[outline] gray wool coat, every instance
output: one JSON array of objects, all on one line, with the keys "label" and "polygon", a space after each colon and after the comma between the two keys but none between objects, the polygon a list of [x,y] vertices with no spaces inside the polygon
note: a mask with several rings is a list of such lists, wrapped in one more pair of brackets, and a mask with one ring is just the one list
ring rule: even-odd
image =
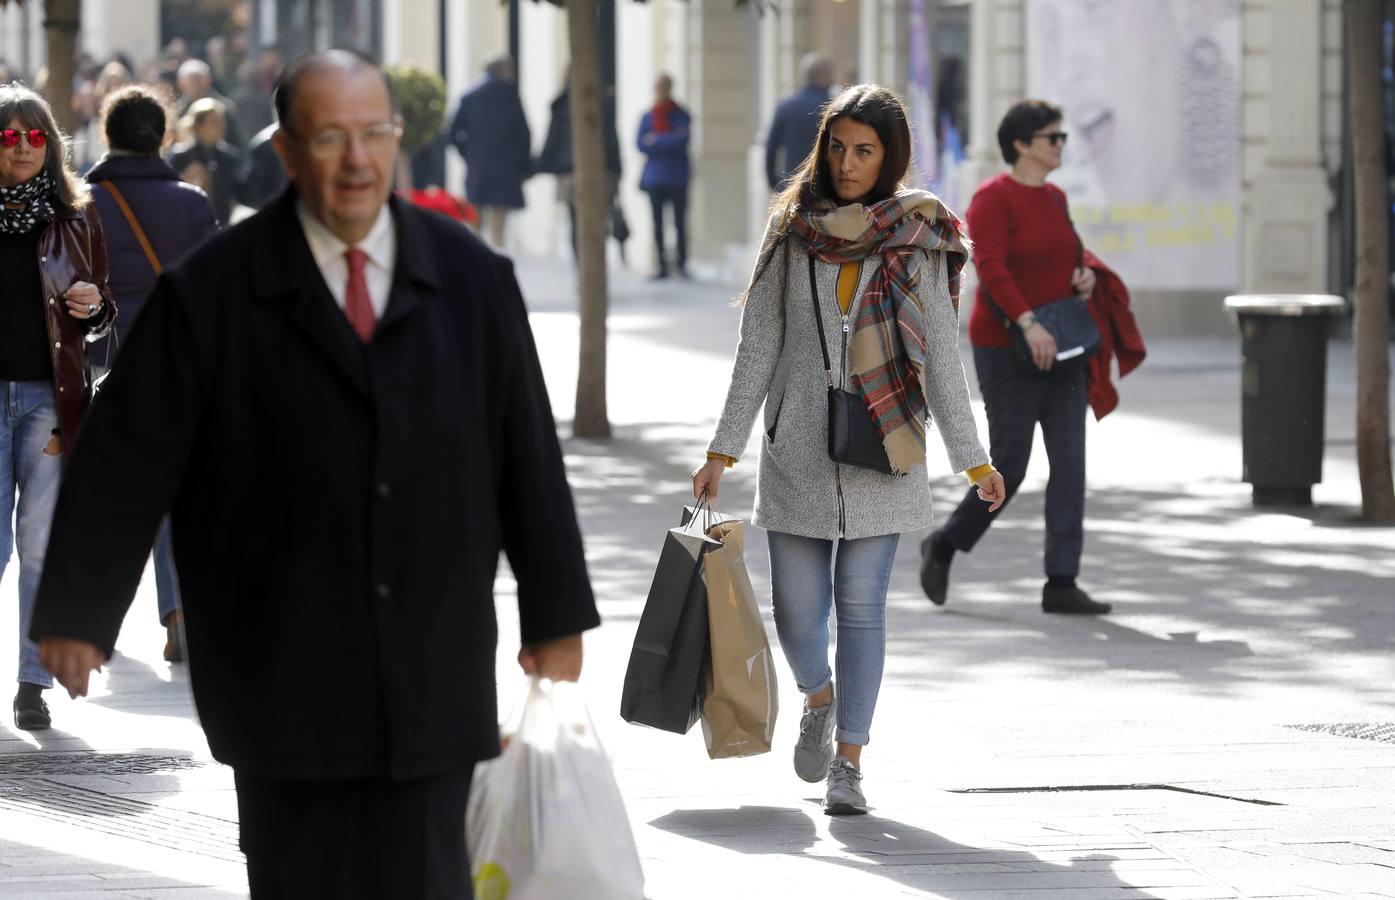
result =
[{"label": "gray wool coat", "polygon": [[[771,262],[747,294],[730,386],[710,451],[740,459],[758,412],[764,406],[763,436],[753,523],[768,530],[821,539],[854,539],[923,529],[933,522],[926,465],[917,465],[902,477],[834,463],[827,454],[827,388],[810,289],[807,258],[802,241],[791,235],[788,256],[777,246]],[[935,252],[923,260],[918,293],[924,312],[926,359],[925,385],[927,405],[954,472],[963,472],[990,461],[978,438],[963,368],[957,351],[958,323],[948,290],[944,253]],[[816,260],[814,271],[835,386],[848,388],[848,354],[844,320],[835,295],[839,265]],[[879,256],[866,259],[847,323],[855,321],[865,288],[880,264]]]}]

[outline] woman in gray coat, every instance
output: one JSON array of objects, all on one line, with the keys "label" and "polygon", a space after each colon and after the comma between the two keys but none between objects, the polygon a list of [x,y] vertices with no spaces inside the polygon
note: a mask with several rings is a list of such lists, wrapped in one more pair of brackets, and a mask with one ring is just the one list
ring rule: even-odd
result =
[{"label": "woman in gray coat", "polygon": [[[967,256],[958,221],[932,194],[903,188],[912,148],[905,108],[895,95],[878,85],[851,86],[824,109],[816,146],[773,203],[773,214],[745,301],[731,387],[706,462],[693,476],[694,494],[716,497],[721,474],[742,456],[758,410],[765,410],[754,523],[768,530],[775,624],[786,658],[806,699],[794,754],[795,773],[808,782],[826,781],[825,811],[830,814],[865,813],[860,751],[868,740],[885,657],[885,600],[899,534],[929,527],[931,511],[926,462],[926,425],[932,414],[954,471],[964,472],[994,508],[1004,500],[1004,485],[978,439],[956,345],[958,276]],[[861,395],[878,427],[893,474],[836,463],[827,455],[827,392],[829,384]],[[836,682],[828,660],[829,616],[837,608]],[[820,318],[832,366],[826,373],[818,333]]]}]

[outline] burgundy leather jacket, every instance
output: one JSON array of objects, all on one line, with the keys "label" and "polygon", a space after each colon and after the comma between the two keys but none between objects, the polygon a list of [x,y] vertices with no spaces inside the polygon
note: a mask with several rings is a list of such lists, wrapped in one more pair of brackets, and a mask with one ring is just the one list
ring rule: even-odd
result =
[{"label": "burgundy leather jacket", "polygon": [[[94,204],[88,204],[84,209],[75,211],[58,207],[57,215],[41,234],[38,246],[39,265],[60,429],[66,446],[70,446],[77,432],[81,416],[91,397],[91,370],[84,345],[108,332],[118,312],[108,283],[108,263],[101,224]],[[69,314],[63,295],[76,281],[87,281],[99,289],[104,302],[98,316],[88,320],[79,320]]]}]

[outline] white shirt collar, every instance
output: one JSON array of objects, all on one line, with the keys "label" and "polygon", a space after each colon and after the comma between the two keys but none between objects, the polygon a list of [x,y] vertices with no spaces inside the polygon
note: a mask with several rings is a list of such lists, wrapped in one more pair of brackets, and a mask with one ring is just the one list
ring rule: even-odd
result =
[{"label": "white shirt collar", "polygon": [[[302,200],[296,199],[296,211],[308,244],[317,265],[323,270],[326,265],[342,261],[349,246],[338,237],[322,222],[310,212]],[[389,272],[395,260],[395,231],[392,226],[392,216],[388,205],[384,204],[370,231],[356,246],[365,252],[371,264]]]}]

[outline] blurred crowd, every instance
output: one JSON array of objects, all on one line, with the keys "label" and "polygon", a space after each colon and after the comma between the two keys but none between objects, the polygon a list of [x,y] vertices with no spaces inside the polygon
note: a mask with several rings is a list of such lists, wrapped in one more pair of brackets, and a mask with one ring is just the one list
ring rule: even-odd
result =
[{"label": "blurred crowd", "polygon": [[[269,141],[273,123],[272,90],[285,62],[275,47],[250,52],[245,33],[230,37],[214,36],[197,48],[184,38],[172,39],[154,59],[136,60],[121,51],[104,60],[83,52],[77,59],[72,95],[73,133],[73,165],[80,174],[87,174],[108,151],[101,114],[104,101],[125,85],[140,84],[153,88],[167,100],[172,111],[164,156],[184,180],[205,190],[221,223],[226,224],[264,204],[285,182]],[[31,73],[20,72],[0,61],[0,84],[18,80],[45,94],[50,74],[45,66]]]}]

